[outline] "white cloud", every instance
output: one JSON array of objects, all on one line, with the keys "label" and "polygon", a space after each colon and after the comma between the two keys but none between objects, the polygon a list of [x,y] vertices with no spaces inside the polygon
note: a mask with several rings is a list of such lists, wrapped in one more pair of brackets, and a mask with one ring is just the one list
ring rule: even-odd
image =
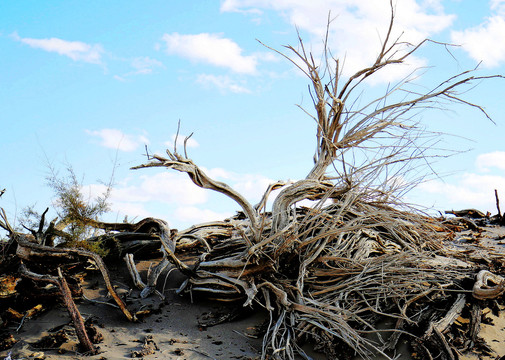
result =
[{"label": "white cloud", "polygon": [[92,45],[78,41],[68,41],[57,38],[36,39],[32,38],[20,38],[17,34],[13,34],[13,38],[34,48],[42,49],[43,51],[54,52],[68,57],[75,61],[81,61],[94,64],[101,64],[102,60],[102,54],[104,51],[101,45],[97,44]]},{"label": "white cloud", "polygon": [[[499,66],[505,62],[505,19],[503,15],[496,15],[490,17],[483,23],[478,26],[460,31],[454,31],[451,33],[452,43],[460,44],[470,57],[479,62],[482,61],[483,66],[491,68]],[[496,9],[501,8],[496,5]]]},{"label": "white cloud", "polygon": [[490,9],[499,13],[504,13],[505,11],[505,0],[491,0],[490,3]]},{"label": "white cloud", "polygon": [[173,171],[171,172],[163,172],[149,176],[146,175],[142,176],[142,184],[134,190],[145,197],[147,201],[156,201],[173,204],[185,204],[189,205],[200,204],[207,202],[209,191],[196,186],[189,178],[187,174]]},{"label": "white cloud", "polygon": [[[221,168],[206,169],[202,168],[209,177],[217,180],[224,181],[251,202],[256,202],[260,200],[268,186],[276,181],[260,174],[242,174],[231,172]],[[270,201],[275,197],[275,191],[273,196],[272,194]]]},{"label": "white cloud", "polygon": [[[150,198],[144,194],[139,194],[137,186],[130,186],[122,187],[122,185],[116,185],[111,190],[108,200],[110,207],[110,211],[106,221],[117,222],[123,221],[124,217],[127,216],[129,221],[137,221],[144,218],[154,216],[146,208],[146,206],[150,200]],[[90,184],[82,187],[82,192],[85,197],[91,199],[104,196],[108,188],[102,184]]]},{"label": "white cloud", "polygon": [[197,82],[205,86],[217,88],[219,90],[224,93],[228,91],[235,93],[251,93],[251,91],[245,87],[238,84],[228,76],[219,76],[207,74],[200,74],[197,79]]},{"label": "white cloud", "polygon": [[149,57],[135,57],[131,62],[131,66],[135,69],[134,73],[137,74],[151,74],[155,68],[162,67],[163,65],[159,60],[153,59]]},{"label": "white cloud", "polygon": [[[146,217],[152,215],[144,208],[149,204],[164,204],[164,207],[171,206],[191,206],[205,204],[208,200],[209,191],[198,187],[192,182],[186,174],[174,171],[170,172],[164,171],[153,175],[144,175],[140,176],[140,182],[132,185],[131,180],[126,180],[112,187],[110,194],[109,201],[112,205],[112,209],[121,213],[122,215]],[[106,190],[106,186],[101,184],[92,184],[83,187],[83,193],[91,198],[104,194]]]},{"label": "white cloud", "polygon": [[476,208],[484,212],[489,211],[492,213],[496,212],[496,206],[494,194],[495,189],[501,194],[505,195],[505,176],[487,175],[483,175],[472,173],[465,173],[450,181],[451,183],[438,180],[431,181],[421,184],[412,192],[418,192],[422,193],[422,197],[423,205],[428,206],[434,205],[438,210],[459,210],[469,208]]},{"label": "white cloud", "polygon": [[245,197],[251,201],[255,202],[260,200],[269,185],[275,182],[275,181],[266,177],[262,175],[254,174],[245,174],[236,177],[233,185],[235,189]]},{"label": "white cloud", "polygon": [[[110,211],[105,221],[120,222],[126,217],[131,222],[135,222],[148,217],[161,218],[168,221],[170,226],[184,227],[215,220],[223,220],[235,214],[231,212],[217,212],[204,208],[188,205],[188,199],[190,204],[195,202],[194,199],[177,195],[177,185],[185,183],[181,175],[179,181],[175,180],[162,180],[157,187],[151,188],[152,182],[148,181],[144,181],[140,186],[127,186],[125,187],[117,186],[112,189],[109,199]],[[100,184],[91,184],[93,185],[83,186],[83,193],[91,198],[104,194],[106,187]],[[160,194],[155,193],[162,187],[167,185],[176,193],[171,195],[162,189]],[[193,187],[188,193],[188,188],[184,189],[187,195],[198,188],[194,184]],[[159,177],[155,176],[154,180],[158,183]]]},{"label": "white cloud", "polygon": [[[344,75],[349,75],[360,69],[369,65],[375,60],[389,25],[390,11],[389,1],[321,0],[308,1],[302,0],[269,1],[261,0],[225,0],[221,6],[221,11],[237,11],[242,12],[253,11],[258,14],[265,10],[272,10],[277,12],[293,25],[310,35],[312,39],[304,39],[305,46],[316,55],[321,52],[321,44],[326,32],[327,18],[331,10],[331,16],[336,19],[330,25],[329,44],[334,56],[345,60]],[[415,44],[450,26],[455,16],[445,14],[439,0],[425,1],[421,4],[414,0],[404,0],[395,2],[395,26],[391,37],[395,39],[402,34],[401,40]],[[384,81],[391,81],[400,79],[411,72],[413,68],[423,64],[423,60],[412,58],[413,62],[410,66],[397,67],[394,71],[382,76]]]},{"label": "white cloud", "polygon": [[[247,1],[237,0],[226,0],[221,3],[220,12],[235,12],[249,14],[261,15],[263,12],[259,9],[249,6],[255,6],[255,3],[258,3],[258,1],[251,1],[249,5]],[[248,7],[247,9],[244,7]]]},{"label": "white cloud", "polygon": [[129,61],[130,65],[133,70],[122,74],[123,75],[114,75],[113,78],[119,81],[124,82],[128,81],[132,76],[139,75],[148,75],[154,73],[155,69],[163,67],[163,63],[155,59],[146,56],[144,57],[137,57],[130,59],[125,59],[121,61]]},{"label": "white cloud", "polygon": [[212,178],[217,179],[230,179],[234,177],[234,174],[222,168],[215,168],[209,169],[203,168],[206,174]]},{"label": "white cloud", "polygon": [[140,145],[149,144],[148,139],[143,135],[128,135],[117,129],[103,129],[95,131],[86,130],[86,133],[93,136],[101,138],[101,145],[108,148],[117,149],[123,151],[130,152],[135,150],[139,148]]},{"label": "white cloud", "polygon": [[121,82],[125,82],[127,81],[126,78],[118,75],[114,75],[113,78]]},{"label": "white cloud", "polygon": [[[144,175],[140,176],[140,183],[134,184],[127,180],[113,187],[111,193],[111,201],[115,202],[136,203],[161,202],[168,204],[176,204],[182,206],[186,206],[201,205],[207,203],[210,191],[196,186],[189,178],[187,174],[171,170],[157,173],[153,175]],[[227,171],[221,168],[209,169],[201,168],[210,177],[216,180],[223,181],[242,194],[247,200],[256,201],[260,199],[269,184],[274,183],[274,181],[262,175],[256,174],[239,174]],[[90,185],[86,188],[91,197],[104,193],[106,189],[104,185],[98,184]]]},{"label": "white cloud", "polygon": [[[197,187],[189,178],[187,174],[174,171],[163,171],[152,175],[142,175],[134,179],[126,179],[112,188],[109,199],[112,214],[121,220],[126,214],[130,220],[152,216],[157,217],[163,217],[176,227],[185,226],[216,220],[223,220],[235,214],[240,208],[236,203],[231,202],[223,207],[223,202],[210,197],[211,191]],[[224,181],[253,203],[259,201],[265,190],[272,180],[257,174],[237,174],[221,168],[203,169],[212,179]],[[102,195],[106,191],[106,186],[101,184],[83,186],[83,193],[91,198]],[[277,191],[271,197],[271,201],[276,197]],[[220,211],[214,211],[217,207]]]},{"label": "white cloud", "polygon": [[145,218],[154,216],[147,209],[146,211],[144,204],[140,203],[127,202],[123,201],[112,201],[111,204],[111,213],[115,213],[122,218],[113,221],[121,222],[126,215],[128,217],[128,221],[138,221]]},{"label": "white cloud", "polygon": [[[144,175],[140,176],[140,182],[132,185],[131,181],[126,181],[113,187],[111,191],[110,198],[111,202],[134,203],[143,203],[145,204],[153,202],[169,204],[189,205],[202,204],[208,200],[208,190],[197,187],[189,178],[187,174],[181,173],[174,171],[170,172],[164,171],[153,175]],[[95,185],[90,186],[90,193],[94,196],[104,193],[105,185]]]},{"label": "white cloud", "polygon": [[498,169],[505,170],[505,151],[496,151],[490,153],[482,154],[477,157],[476,163],[478,169],[485,172],[489,172],[490,168],[494,168]]},{"label": "white cloud", "polygon": [[199,33],[201,34],[180,34],[175,32],[170,34],[164,34],[162,38],[165,42],[167,47],[166,49],[167,53],[178,55],[196,62],[202,62],[229,69],[237,73],[252,74],[256,72],[257,60],[255,56],[246,56],[242,55],[242,49],[233,40],[223,37],[219,34]]},{"label": "white cloud", "polygon": [[[421,184],[408,195],[411,202],[430,207],[434,205],[437,210],[458,210],[468,208],[475,208],[493,213],[496,211],[496,205],[494,193],[495,189],[505,198],[505,152],[498,151],[489,153],[482,154],[477,157],[475,162],[477,171],[472,173],[468,172],[442,180],[432,180]],[[494,173],[490,174],[491,169],[495,169]]]}]

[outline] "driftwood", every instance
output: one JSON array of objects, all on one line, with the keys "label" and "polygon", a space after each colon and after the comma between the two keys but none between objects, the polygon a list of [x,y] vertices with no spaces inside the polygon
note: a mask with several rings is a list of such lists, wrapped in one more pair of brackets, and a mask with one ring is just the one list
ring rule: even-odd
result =
[{"label": "driftwood", "polygon": [[482,212],[476,209],[466,209],[462,210],[457,210],[459,211],[449,210],[445,211],[446,214],[449,214],[454,215],[458,217],[462,217],[476,219],[480,219],[484,218],[489,217],[489,214],[485,214]]}]

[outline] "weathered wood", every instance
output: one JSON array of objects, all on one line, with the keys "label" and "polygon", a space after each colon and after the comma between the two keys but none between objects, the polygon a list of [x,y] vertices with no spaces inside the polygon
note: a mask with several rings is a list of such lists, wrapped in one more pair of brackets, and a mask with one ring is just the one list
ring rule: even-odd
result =
[{"label": "weathered wood", "polygon": [[135,321],[135,317],[131,314],[124,303],[114,289],[111,282],[109,272],[101,257],[90,251],[77,248],[55,248],[38,244],[32,242],[24,235],[19,235],[17,238],[18,247],[17,252],[18,256],[28,262],[35,260],[40,261],[41,258],[52,259],[57,259],[63,261],[80,256],[91,259],[95,262],[101,273],[107,288],[107,289],[128,320]]},{"label": "weathered wood", "polygon": [[91,342],[85,329],[84,321],[78,309],[73,300],[67,283],[61,272],[61,268],[58,268],[58,280],[57,282],[61,292],[65,304],[74,324],[75,330],[80,343],[84,350],[86,352],[92,355],[96,354],[98,352],[94,345]]},{"label": "weathered wood", "polygon": [[476,299],[484,300],[485,299],[493,299],[499,296],[505,292],[505,279],[501,276],[494,274],[489,271],[485,270],[481,270],[477,275],[472,294]]},{"label": "weathered wood", "polygon": [[259,214],[249,202],[239,193],[226,184],[212,179],[189,159],[183,157],[176,153],[172,154],[167,149],[168,159],[157,155],[151,157],[152,161],[142,165],[132,167],[132,169],[138,169],[150,167],[164,167],[187,173],[191,180],[199,187],[219,192],[229,197],[239,204],[247,216],[250,222],[250,229],[256,239],[259,235]]},{"label": "weathered wood", "polygon": [[458,294],[453,304],[449,310],[444,317],[435,322],[431,322],[427,330],[423,336],[426,339],[430,337],[435,330],[440,333],[444,333],[456,320],[460,315],[464,308],[466,300],[466,296],[463,294]]},{"label": "weathered wood", "polygon": [[455,210],[449,210],[445,211],[445,214],[450,214],[454,215],[458,217],[465,217],[474,219],[478,219],[485,218],[486,214],[476,209],[466,209],[462,210],[453,211]]},{"label": "weathered wood", "polygon": [[475,344],[477,340],[477,337],[480,331],[480,328],[482,316],[482,311],[481,307],[479,303],[473,303],[470,310],[470,324],[469,337],[472,343]]}]

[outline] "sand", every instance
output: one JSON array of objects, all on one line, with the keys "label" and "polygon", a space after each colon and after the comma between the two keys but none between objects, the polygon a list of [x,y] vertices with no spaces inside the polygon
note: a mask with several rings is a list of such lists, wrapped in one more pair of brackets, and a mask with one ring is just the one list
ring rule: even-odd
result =
[{"label": "sand", "polygon": [[[78,301],[77,305],[84,319],[91,317],[95,320],[97,328],[104,338],[98,345],[101,351],[98,355],[85,357],[90,360],[101,359],[117,359],[132,358],[135,351],[140,352],[146,337],[151,337],[158,349],[145,358],[152,359],[243,359],[255,359],[260,356],[262,340],[251,336],[254,332],[254,327],[262,324],[267,314],[259,313],[227,323],[205,328],[199,325],[198,321],[212,314],[221,314],[229,311],[231,307],[203,300],[194,299],[192,304],[190,297],[178,295],[174,292],[183,279],[173,272],[165,288],[165,301],[154,295],[146,299],[141,299],[139,290],[131,290],[128,275],[125,271],[113,272],[113,283],[118,286],[116,290],[123,295],[129,292],[127,306],[133,310],[154,309],[152,313],[137,323],[129,323],[120,310],[108,305],[95,303],[85,300]],[[8,351],[0,351],[0,359],[4,359],[11,351],[11,359],[25,359],[37,357],[48,359],[80,359],[84,356],[77,352],[77,340],[75,336],[57,350],[37,349],[32,345],[43,337],[61,330],[71,329],[69,314],[61,304],[48,311],[43,312],[33,319],[26,320],[15,338],[21,340]],[[104,284],[97,273],[93,272],[84,283],[84,294],[88,298],[107,302],[108,298],[102,286],[93,291],[94,283]],[[150,262],[139,263],[139,268],[146,268]],[[10,327],[17,328],[17,323]]]}]

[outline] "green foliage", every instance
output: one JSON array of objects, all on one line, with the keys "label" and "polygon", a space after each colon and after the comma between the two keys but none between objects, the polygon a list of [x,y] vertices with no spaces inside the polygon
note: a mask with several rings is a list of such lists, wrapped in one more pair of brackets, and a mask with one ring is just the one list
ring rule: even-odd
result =
[{"label": "green foliage", "polygon": [[79,248],[87,250],[93,252],[97,254],[103,258],[107,256],[109,254],[110,250],[106,247],[104,243],[99,241],[93,241],[93,242],[85,240],[77,240],[73,239],[66,242],[65,243],[65,247],[75,248]]},{"label": "green foliage", "polygon": [[56,197],[55,203],[58,214],[62,221],[71,222],[85,222],[86,219],[93,219],[105,213],[110,209],[107,200],[110,194],[111,187],[109,186],[104,194],[94,199],[86,198],[82,191],[82,185],[78,180],[73,168],[69,166],[67,169],[67,177],[58,177],[58,174],[51,170],[51,175],[47,177],[48,185],[54,190]]},{"label": "green foliage", "polygon": [[50,167],[50,174],[47,178],[48,184],[53,190],[55,195],[54,207],[61,221],[56,226],[66,231],[70,236],[70,240],[67,240],[68,245],[74,244],[86,248],[80,243],[94,234],[96,230],[89,226],[90,220],[96,220],[110,209],[107,201],[111,190],[111,185],[109,184],[105,192],[96,198],[86,197],[83,192],[82,184],[78,179],[72,167],[67,165],[67,175],[61,178],[55,170]]},{"label": "green foliage", "polygon": [[[58,216],[54,221],[57,238],[57,244],[61,244],[66,247],[76,247],[85,249],[96,253],[102,256],[107,256],[108,250],[99,242],[90,242],[86,240],[93,236],[97,235],[97,230],[89,224],[97,220],[110,209],[107,201],[111,190],[111,183],[107,184],[106,192],[96,197],[86,196],[82,185],[71,166],[67,166],[65,176],[60,176],[53,167],[49,166],[50,172],[46,179],[48,185],[54,192],[55,197],[53,203],[54,210]],[[22,226],[27,229],[38,229],[42,217],[40,213],[35,210],[35,206],[30,206],[23,209],[20,219]],[[48,224],[43,224],[45,229]]]}]

